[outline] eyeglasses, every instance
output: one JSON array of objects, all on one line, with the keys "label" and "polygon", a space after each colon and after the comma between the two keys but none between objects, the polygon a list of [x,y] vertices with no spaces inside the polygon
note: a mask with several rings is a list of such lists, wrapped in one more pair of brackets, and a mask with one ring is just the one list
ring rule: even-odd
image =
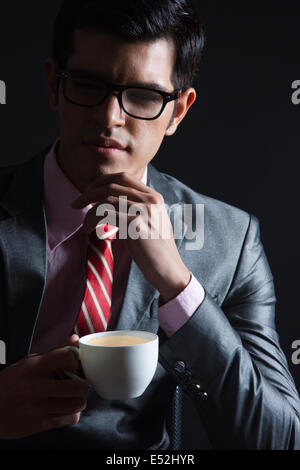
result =
[{"label": "eyeglasses", "polygon": [[103,80],[80,76],[77,72],[59,71],[58,78],[62,80],[63,88],[63,93],[66,100],[75,105],[86,107],[94,107],[102,104],[111,93],[115,93],[120,106],[126,114],[136,119],[149,120],[157,119],[162,113],[167,103],[177,99],[181,90],[178,89],[171,93],[140,86],[123,86],[114,84]]}]

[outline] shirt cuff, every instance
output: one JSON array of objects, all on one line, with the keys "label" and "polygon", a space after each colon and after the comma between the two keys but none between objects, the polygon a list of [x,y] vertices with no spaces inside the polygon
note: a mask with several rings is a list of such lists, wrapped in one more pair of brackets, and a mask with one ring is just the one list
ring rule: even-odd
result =
[{"label": "shirt cuff", "polygon": [[191,273],[191,278],[189,283],[183,291],[179,295],[162,306],[158,310],[158,318],[160,326],[163,329],[167,336],[170,336],[182,327],[191,317],[200,306],[204,300],[205,294],[204,288],[202,286],[195,277]]}]

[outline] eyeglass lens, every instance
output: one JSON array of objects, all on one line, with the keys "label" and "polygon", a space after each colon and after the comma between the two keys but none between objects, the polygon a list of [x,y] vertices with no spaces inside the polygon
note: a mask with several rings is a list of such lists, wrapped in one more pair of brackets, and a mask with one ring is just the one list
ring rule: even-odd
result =
[{"label": "eyeglass lens", "polygon": [[[122,104],[124,109],[127,113],[140,118],[152,118],[156,116],[161,112],[164,102],[162,95],[154,91],[135,88],[128,88],[123,91],[122,96]],[[99,104],[104,100],[107,94],[108,90],[105,82],[88,80],[74,77],[67,77],[65,85],[65,89],[66,97],[71,101],[77,104],[82,105],[91,106]]]}]

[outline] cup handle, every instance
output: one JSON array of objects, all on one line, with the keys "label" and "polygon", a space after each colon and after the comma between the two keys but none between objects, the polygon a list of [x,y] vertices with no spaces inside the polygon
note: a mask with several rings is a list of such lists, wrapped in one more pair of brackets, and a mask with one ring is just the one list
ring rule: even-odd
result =
[{"label": "cup handle", "polygon": [[[79,380],[85,383],[86,384],[88,384],[88,381],[70,371],[64,369],[64,373],[67,374],[65,375],[71,379]],[[80,361],[80,352],[79,348],[72,346],[64,346],[68,349],[72,350],[72,351],[76,356]]]}]

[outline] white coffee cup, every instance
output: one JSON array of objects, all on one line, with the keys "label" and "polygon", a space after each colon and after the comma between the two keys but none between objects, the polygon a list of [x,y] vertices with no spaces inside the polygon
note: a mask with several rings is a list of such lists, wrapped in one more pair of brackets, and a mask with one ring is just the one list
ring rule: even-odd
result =
[{"label": "white coffee cup", "polygon": [[[77,355],[81,362],[83,371],[87,380],[101,397],[106,399],[117,400],[135,398],[143,394],[150,383],[156,371],[158,359],[158,335],[144,331],[135,331],[123,330],[121,331],[113,331],[90,334],[79,338],[79,348],[69,346]],[[136,337],[148,341],[140,344],[120,345],[118,346],[89,344],[90,341],[99,338],[109,337],[114,336],[126,337]]]}]

